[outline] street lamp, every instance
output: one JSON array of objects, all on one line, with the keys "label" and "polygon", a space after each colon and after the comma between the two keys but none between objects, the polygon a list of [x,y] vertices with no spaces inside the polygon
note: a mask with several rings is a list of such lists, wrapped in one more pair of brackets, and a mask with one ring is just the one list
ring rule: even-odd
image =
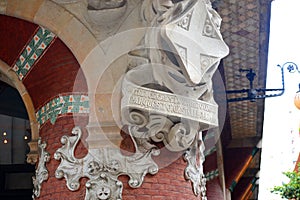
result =
[{"label": "street lamp", "polygon": [[[246,77],[248,80],[250,84],[248,89],[232,90],[226,90],[226,95],[227,93],[228,97],[233,94],[242,94],[242,97],[234,98],[227,98],[227,102],[233,102],[250,100],[251,102],[255,102],[256,99],[264,99],[270,97],[276,97],[281,96],[285,92],[284,71],[285,67],[287,69],[289,73],[293,73],[298,72],[300,75],[300,71],[296,63],[292,62],[287,62],[282,65],[277,65],[281,70],[281,75],[282,87],[280,88],[274,89],[258,88],[254,88],[253,86],[253,82],[256,75],[256,74],[253,69],[240,69],[239,72],[246,72]],[[294,103],[296,107],[300,110],[300,83],[299,85],[299,89],[296,94],[294,99]]]},{"label": "street lamp", "polygon": [[[284,75],[283,66],[277,65],[280,68],[281,72],[281,76],[282,84],[281,88],[272,89],[268,88],[254,88],[253,83],[254,79],[256,76],[256,74],[253,69],[239,69],[240,74],[241,73],[246,73],[246,78],[248,79],[249,83],[249,88],[245,89],[233,90],[226,90],[227,98],[228,96],[227,101],[228,102],[249,101],[254,102],[258,99],[264,99],[270,97],[276,97],[280,96],[284,93],[285,89],[284,80]],[[241,96],[241,97],[234,98],[230,98],[230,96],[236,94],[237,94]]]},{"label": "street lamp", "polygon": [[[287,66],[287,68],[288,72],[293,73],[297,72],[300,73],[300,71],[296,63],[292,62],[288,62],[284,63],[282,67]],[[299,108],[300,110],[300,85],[299,83],[299,88],[295,95],[294,100],[294,104],[298,110]]]},{"label": "street lamp", "polygon": [[299,88],[295,95],[294,100],[294,104],[296,107],[296,108],[300,110],[300,85],[299,83]]}]

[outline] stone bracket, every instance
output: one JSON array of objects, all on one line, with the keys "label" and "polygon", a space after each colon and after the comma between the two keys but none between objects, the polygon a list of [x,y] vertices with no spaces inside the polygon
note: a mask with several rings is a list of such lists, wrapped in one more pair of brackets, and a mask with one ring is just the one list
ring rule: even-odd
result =
[{"label": "stone bracket", "polygon": [[[206,200],[206,180],[203,171],[203,163],[205,159],[204,152],[204,145],[202,139],[202,131],[218,125],[218,109],[215,104],[206,102],[198,99],[142,86],[154,81],[150,77],[148,82],[147,77],[143,77],[143,74],[151,74],[151,65],[144,65],[148,67],[142,67],[132,70],[126,74],[122,83],[122,93],[123,95],[121,104],[122,120],[124,124],[128,125],[130,134],[137,143],[140,150],[156,143],[162,142],[169,151],[176,152],[184,152],[183,156],[187,164],[185,171],[185,179],[192,182],[193,190],[195,196],[201,195],[202,200]],[[160,66],[156,65],[154,70],[163,70]],[[174,71],[163,65],[164,70]]]},{"label": "stone bracket", "polygon": [[[72,131],[72,136],[63,136],[61,139],[62,147],[58,149],[54,155],[54,158],[61,161],[55,173],[56,178],[60,179],[65,177],[68,189],[72,191],[78,190],[80,186],[79,180],[83,177],[85,177],[89,179],[86,184],[86,200],[93,199],[109,200],[122,199],[122,195],[123,183],[117,179],[121,175],[125,175],[129,176],[129,187],[136,188],[140,187],[146,174],[156,174],[158,171],[158,166],[152,159],[152,155],[159,155],[159,150],[154,146],[150,146],[142,152],[137,148],[135,153],[130,156],[126,156],[122,155],[119,148],[109,147],[94,149],[90,149],[87,155],[81,159],[77,159],[74,155],[74,151],[82,135],[81,127],[74,127]],[[134,142],[136,147],[137,147],[137,143]]]}]

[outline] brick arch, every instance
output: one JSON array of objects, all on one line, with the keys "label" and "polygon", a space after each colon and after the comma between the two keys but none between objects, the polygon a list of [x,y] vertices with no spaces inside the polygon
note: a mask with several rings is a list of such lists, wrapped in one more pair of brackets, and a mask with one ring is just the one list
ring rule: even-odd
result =
[{"label": "brick arch", "polygon": [[[27,109],[32,128],[32,140],[29,144],[30,148],[30,153],[27,160],[33,164],[37,164],[38,156],[38,139],[42,137],[42,141],[47,141],[47,151],[52,155],[61,145],[59,141],[62,136],[71,133],[73,127],[76,125],[83,127],[87,126],[88,116],[85,112],[80,113],[81,106],[88,111],[88,98],[86,95],[88,91],[85,75],[81,67],[78,54],[64,41],[59,37],[60,32],[55,29],[51,29],[45,24],[40,24],[34,20],[35,16],[38,11],[36,7],[38,5],[40,9],[47,9],[47,4],[56,5],[51,9],[54,13],[55,8],[62,10],[57,5],[50,1],[39,1],[31,0],[30,3],[24,1],[20,1],[15,5],[16,1],[7,1],[6,12],[4,15],[0,14],[0,26],[5,28],[0,29],[0,59],[4,60],[0,64],[0,71],[12,81],[20,93]],[[63,186],[64,182],[55,178],[55,173],[57,161],[51,159],[48,165],[50,185],[60,182]],[[56,102],[55,108],[51,109],[47,115],[52,117],[55,111],[56,116],[50,119],[42,120],[45,115],[40,115],[42,109],[46,110],[51,105]],[[87,150],[83,138],[82,143],[78,149],[78,155],[85,154]],[[41,198],[48,198],[43,195],[53,195],[53,190],[47,190],[47,184],[44,184],[44,192]],[[33,42],[42,40],[45,42],[45,46],[39,42]],[[51,41],[46,42],[48,36],[50,36]],[[33,62],[29,61],[32,57],[31,56],[35,57]],[[28,62],[29,67],[26,67],[25,62]],[[64,188],[59,195],[65,192]],[[37,39],[36,36],[42,36]],[[35,55],[31,52],[38,53]],[[62,104],[60,100],[64,101]],[[77,109],[70,109],[72,107]]]},{"label": "brick arch", "polygon": [[[7,76],[14,82],[22,97],[26,107],[32,127],[32,141],[29,145],[32,153],[28,158],[31,163],[37,162],[37,140],[42,135],[40,127],[41,123],[37,116],[37,112],[48,103],[57,98],[62,96],[66,98],[73,95],[73,92],[78,93],[77,97],[88,92],[84,69],[83,71],[80,65],[96,44],[94,37],[80,21],[75,17],[57,4],[51,1],[31,0],[30,2],[26,1],[20,1],[17,3],[14,1],[8,1],[0,5],[0,10],[4,11],[0,17],[9,18],[13,18],[11,22],[18,23],[19,30],[18,34],[23,36],[13,38],[13,40],[22,39],[17,42],[12,42],[13,47],[8,49],[12,51],[8,53],[0,53],[0,59],[4,59],[1,63],[1,72]],[[13,69],[18,58],[26,48],[30,41],[41,28],[48,30],[54,34],[54,39],[46,50],[38,60],[33,65],[26,75],[20,79],[20,74],[16,73],[17,70]],[[54,58],[57,53],[66,55],[60,60]],[[0,47],[6,50],[9,42],[2,42]],[[62,73],[51,73],[56,71],[63,62],[68,63],[58,70]],[[74,78],[68,79],[67,73],[68,73]],[[47,63],[51,68],[43,68]],[[79,40],[76,38],[85,38],[85,40]],[[78,27],[74,31],[72,27]],[[17,31],[16,27],[13,31]],[[84,37],[81,36],[84,32]],[[73,85],[76,84],[76,89]]]},{"label": "brick arch", "polygon": [[32,100],[23,83],[21,82],[16,74],[9,65],[0,59],[0,72],[8,78],[15,87],[19,93],[23,101],[27,111],[30,122],[31,132],[31,142],[29,142],[30,152],[27,157],[27,162],[32,164],[37,162],[38,155],[37,151],[38,151],[37,143],[39,136],[39,126],[36,118],[34,106],[32,102]]},{"label": "brick arch", "polygon": [[[36,111],[46,104],[52,99],[58,96],[72,95],[73,93],[77,93],[77,96],[88,92],[85,75],[78,61],[73,53],[63,41],[50,30],[41,26],[18,18],[5,15],[0,15],[1,36],[0,43],[0,58],[9,66],[14,70],[17,75],[19,80],[23,83],[31,97],[34,107]],[[19,31],[21,27],[23,31]]]},{"label": "brick arch", "polygon": [[[8,1],[0,5],[0,9],[4,15],[10,16],[25,20],[36,24],[46,28],[56,35],[70,50],[78,62],[86,79],[89,90],[89,94],[95,91],[94,84],[97,79],[95,73],[101,74],[100,70],[95,70],[95,63],[102,63],[100,58],[103,53],[101,48],[99,48],[98,42],[94,35],[89,30],[78,18],[55,2],[48,0],[30,0],[30,2],[24,1],[20,1],[17,3],[14,1]],[[90,119],[96,119],[95,113],[90,113]],[[94,95],[89,95],[90,102],[94,101]],[[90,103],[91,108],[94,103]],[[96,109],[90,108],[91,111]]]},{"label": "brick arch", "polygon": [[14,1],[8,1],[4,4],[2,10],[4,10],[3,14],[25,20],[42,26],[46,28],[58,36],[66,45],[72,52],[80,64],[85,60],[90,53],[98,44],[97,40],[94,36],[83,23],[78,20],[78,18],[64,8],[57,4],[51,1],[41,0],[31,0],[30,2],[26,1],[18,1],[17,3]]}]

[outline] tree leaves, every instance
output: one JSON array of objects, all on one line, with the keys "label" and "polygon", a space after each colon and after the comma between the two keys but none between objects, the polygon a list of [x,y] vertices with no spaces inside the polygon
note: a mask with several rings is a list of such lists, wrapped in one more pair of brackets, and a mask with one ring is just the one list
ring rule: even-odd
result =
[{"label": "tree leaves", "polygon": [[298,200],[300,200],[300,164],[298,164],[298,172],[294,171],[295,172],[284,172],[283,174],[289,178],[290,180],[290,182],[285,184],[285,183],[280,186],[276,186],[270,191],[273,193],[279,194],[282,198]]}]

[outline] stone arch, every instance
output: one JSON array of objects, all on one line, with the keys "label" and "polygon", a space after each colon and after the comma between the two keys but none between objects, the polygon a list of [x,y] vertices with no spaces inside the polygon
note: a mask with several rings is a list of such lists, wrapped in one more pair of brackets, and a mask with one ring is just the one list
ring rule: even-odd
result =
[{"label": "stone arch", "polygon": [[31,133],[31,140],[29,143],[30,151],[28,155],[27,156],[27,162],[33,164],[37,162],[38,156],[38,148],[39,130],[39,126],[36,118],[35,111],[31,98],[25,87],[16,74],[9,65],[8,65],[3,61],[0,58],[0,73],[4,75],[8,78],[19,93],[23,101],[27,111],[30,123]]},{"label": "stone arch", "polygon": [[21,1],[17,3],[14,1],[6,1],[6,3],[0,4],[0,14],[3,10],[3,14],[26,20],[42,26],[46,28],[58,36],[70,49],[80,64],[84,63],[83,62],[90,53],[98,44],[96,39],[86,26],[75,16],[64,8],[58,4],[50,0],[32,0],[28,1]]},{"label": "stone arch", "polygon": [[[97,89],[93,86],[97,79],[95,73],[101,74],[103,72],[95,71],[94,63],[100,62],[100,57],[104,54],[96,38],[86,25],[79,20],[76,16],[60,5],[51,0],[30,0],[30,2],[26,1],[21,1],[17,3],[14,1],[7,1],[4,3],[0,4],[0,13],[28,21],[44,27],[46,28],[56,35],[71,51],[77,60],[86,78],[89,93],[90,102],[94,102],[94,95],[90,95],[92,93]],[[90,116],[90,121],[96,120],[95,114],[91,113]],[[92,108],[94,103],[89,103]],[[89,110],[94,110],[94,107]],[[93,78],[89,77],[90,74]]]},{"label": "stone arch", "polygon": [[[28,21],[46,28],[56,35],[70,50],[75,57],[79,64],[85,77],[89,70],[86,70],[86,65],[84,63],[98,44],[96,39],[92,33],[88,29],[78,18],[61,6],[51,0],[31,0],[29,1],[7,1],[0,3],[0,14],[10,16]],[[9,78],[13,83],[13,84],[19,92],[23,100],[27,110],[32,130],[32,140],[29,144],[30,148],[30,152],[26,161],[33,164],[37,162],[38,154],[39,124],[35,112],[33,101],[25,86],[8,64],[0,60],[0,72]],[[96,57],[92,56],[93,60]],[[90,86],[88,82],[88,89]]]},{"label": "stone arch", "polygon": [[[86,78],[88,88],[90,107],[89,121],[91,124],[96,123],[97,125],[97,109],[94,104],[96,96],[94,95],[97,91],[97,85],[94,83],[99,81],[99,77],[103,76],[106,68],[99,69],[98,64],[104,62],[103,59],[106,55],[110,53],[103,50],[110,42],[116,38],[112,37],[105,41],[100,43],[92,32],[88,27],[90,26],[81,20],[82,16],[78,16],[73,14],[61,5],[52,0],[31,0],[29,1],[21,1],[17,3],[14,1],[7,1],[4,3],[0,4],[0,13],[28,21],[44,27],[54,33],[71,51],[77,60]],[[118,47],[114,46],[109,49],[115,50],[117,55],[121,55],[125,52],[126,53],[137,45],[145,30],[135,30],[133,35],[133,31],[129,31],[128,37],[130,37],[130,41],[135,40],[136,44],[134,42],[123,44],[122,47]],[[113,57],[109,57],[108,62],[117,59]],[[111,63],[104,63],[105,67]]]}]

